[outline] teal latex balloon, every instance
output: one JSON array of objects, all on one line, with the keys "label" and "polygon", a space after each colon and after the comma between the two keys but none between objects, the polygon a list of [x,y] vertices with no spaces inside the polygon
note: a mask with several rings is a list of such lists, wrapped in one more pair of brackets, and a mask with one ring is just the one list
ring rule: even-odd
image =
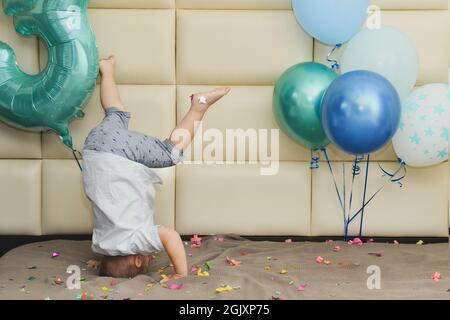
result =
[{"label": "teal latex balloon", "polygon": [[71,120],[84,117],[83,109],[94,89],[98,73],[98,52],[94,35],[87,17],[88,0],[3,0],[4,13],[13,17],[16,31],[23,36],[38,36],[44,41],[48,49],[48,64],[38,75],[31,75],[24,73],[17,64],[14,50],[5,43],[0,42],[0,120],[14,127],[30,131],[42,131],[53,130],[59,135],[63,143],[73,149],[72,140],[68,127]]},{"label": "teal latex balloon", "polygon": [[302,145],[315,149],[323,148],[330,143],[324,131],[321,121],[321,102],[325,92],[332,82],[337,78],[337,74],[333,70],[322,64],[311,62],[296,64],[283,73],[276,83],[273,96],[273,110],[277,121],[282,130],[290,137]]}]

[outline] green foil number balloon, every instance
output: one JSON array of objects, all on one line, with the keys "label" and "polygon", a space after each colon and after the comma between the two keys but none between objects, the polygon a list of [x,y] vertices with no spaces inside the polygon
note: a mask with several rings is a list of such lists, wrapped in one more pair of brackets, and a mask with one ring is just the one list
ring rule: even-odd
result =
[{"label": "green foil number balloon", "polygon": [[87,17],[88,0],[3,0],[3,8],[6,15],[13,16],[16,31],[23,36],[38,36],[45,42],[48,48],[48,62],[45,68],[37,75],[30,75],[25,73],[18,67],[13,49],[4,43],[0,41],[0,120],[14,127],[30,131],[42,131],[53,130],[59,135],[63,143],[72,149],[72,140],[68,127],[71,120],[84,117],[83,109],[94,89],[98,72],[98,52],[94,35]]}]

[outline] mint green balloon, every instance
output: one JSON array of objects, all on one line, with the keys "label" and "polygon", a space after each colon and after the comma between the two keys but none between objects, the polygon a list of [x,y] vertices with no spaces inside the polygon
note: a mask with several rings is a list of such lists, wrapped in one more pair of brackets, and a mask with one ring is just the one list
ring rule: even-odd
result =
[{"label": "mint green balloon", "polygon": [[17,64],[13,49],[5,43],[0,42],[0,120],[14,127],[30,131],[42,131],[53,130],[59,135],[63,143],[69,147],[73,147],[68,127],[71,120],[84,117],[83,109],[94,89],[98,73],[98,52],[94,35],[87,17],[88,0],[3,0],[4,13],[13,17],[16,31],[23,36],[38,36],[46,43],[48,50],[48,64],[38,75],[31,75],[24,73]]},{"label": "mint green balloon", "polygon": [[348,44],[342,57],[341,69],[343,74],[353,71],[360,70],[372,71],[381,75],[391,82],[397,91],[402,101],[407,98],[415,86],[419,72],[419,60],[417,50],[413,41],[404,33],[392,27],[384,26],[378,29],[366,29],[359,32]]},{"label": "mint green balloon", "polygon": [[331,83],[337,78],[337,74],[333,70],[322,64],[311,62],[296,64],[283,73],[276,83],[273,96],[273,110],[277,121],[282,130],[290,137],[300,144],[315,149],[320,149],[326,147],[330,142],[327,137],[322,126],[321,119],[321,102],[325,92]]}]

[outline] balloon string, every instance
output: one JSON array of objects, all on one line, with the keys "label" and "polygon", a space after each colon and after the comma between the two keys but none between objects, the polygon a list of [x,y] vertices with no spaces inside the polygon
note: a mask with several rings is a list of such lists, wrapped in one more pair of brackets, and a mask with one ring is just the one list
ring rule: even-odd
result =
[{"label": "balloon string", "polygon": [[326,159],[327,164],[331,175],[333,179],[334,184],[336,193],[343,213],[344,229],[344,235],[346,238],[347,230],[347,220],[345,214],[346,213],[345,211],[344,204],[342,200],[341,194],[334,174],[332,166],[327,153],[326,148],[322,149],[322,150]]},{"label": "balloon string", "polygon": [[343,187],[343,197],[344,217],[344,222],[345,228],[344,237],[344,241],[347,241],[348,239],[348,231],[349,227],[348,220],[349,211],[347,211],[346,204],[346,198],[347,200],[346,193],[346,178],[345,163],[342,163],[342,167]]},{"label": "balloon string", "polygon": [[310,164],[310,169],[314,170],[319,168],[320,153],[320,149],[314,149],[312,152],[312,156]]},{"label": "balloon string", "polygon": [[355,177],[359,175],[360,173],[360,162],[365,159],[363,155],[356,155],[355,158],[352,168],[352,179],[350,195],[349,204],[349,212],[351,211],[353,199],[353,190],[355,179]]},{"label": "balloon string", "polygon": [[[73,148],[71,148],[72,150],[73,155],[81,172],[83,171],[83,169],[80,162],[78,157],[79,156],[81,159],[82,155],[78,150],[77,150]],[[77,153],[78,155],[77,157]]]},{"label": "balloon string", "polygon": [[362,233],[364,217],[364,210],[365,206],[364,205],[366,197],[366,194],[368,182],[368,178],[370,161],[370,154],[368,154],[367,157],[366,167],[365,178],[363,193],[363,202],[362,200],[363,205],[361,213],[360,226],[359,236],[360,238],[362,237]]},{"label": "balloon string", "polygon": [[338,44],[328,53],[327,57],[327,61],[331,64],[331,68],[334,70],[338,71],[340,69],[340,65],[337,60],[333,59],[331,59],[331,57],[335,52],[338,49],[342,47],[342,44]]},{"label": "balloon string", "polygon": [[[389,183],[396,182],[396,180],[405,178],[403,177],[396,179],[394,179],[402,169],[406,172],[405,166],[405,162],[401,162],[399,167],[393,174],[389,174],[390,178],[390,179],[385,182],[369,199],[368,201],[363,204],[362,208],[361,208],[349,219],[348,223],[351,223],[365,208],[381,190]],[[366,171],[368,170],[366,167]]]},{"label": "balloon string", "polygon": [[[394,179],[390,179],[391,182],[399,184],[400,187],[403,187],[403,185],[401,181],[402,180],[406,177],[406,168],[405,166],[406,164],[402,159],[398,158],[398,161],[402,167],[404,171],[404,175],[399,178]],[[393,174],[392,174],[388,172],[378,163],[378,165],[380,169],[383,173],[383,176],[388,176],[392,178],[393,178]]]}]

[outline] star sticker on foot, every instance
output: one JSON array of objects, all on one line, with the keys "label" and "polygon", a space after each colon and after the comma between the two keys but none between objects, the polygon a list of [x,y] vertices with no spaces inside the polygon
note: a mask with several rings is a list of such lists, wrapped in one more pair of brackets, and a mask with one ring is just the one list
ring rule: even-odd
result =
[{"label": "star sticker on foot", "polygon": [[205,96],[201,96],[198,98],[198,102],[201,104],[206,104],[207,102],[207,100]]}]

